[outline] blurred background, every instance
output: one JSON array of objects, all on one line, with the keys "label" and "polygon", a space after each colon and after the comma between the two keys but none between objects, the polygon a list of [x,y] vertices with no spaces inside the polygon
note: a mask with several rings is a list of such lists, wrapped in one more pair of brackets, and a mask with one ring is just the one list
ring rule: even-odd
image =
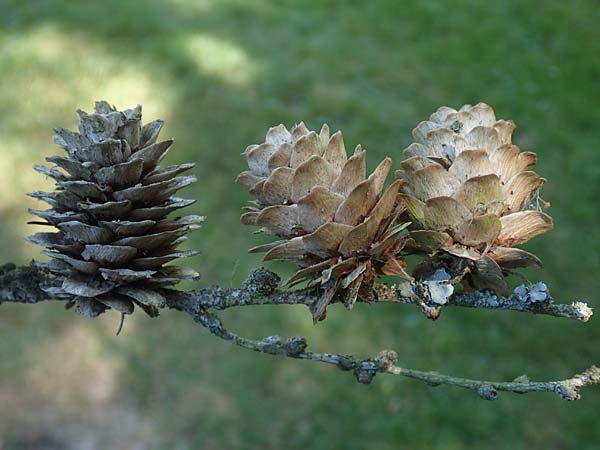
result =
[{"label": "blurred background", "polygon": [[[197,286],[238,286],[251,269],[261,265],[260,257],[244,250],[259,243],[251,228],[239,225],[239,213],[249,196],[232,181],[246,164],[239,155],[248,144],[261,142],[269,126],[305,121],[311,129],[327,121],[333,130],[343,129],[347,148],[366,146],[370,171],[387,154],[399,164],[402,149],[411,142],[410,129],[442,105],[454,106],[483,101],[494,106],[498,117],[517,122],[516,144],[539,154],[538,172],[550,180],[543,190],[557,229],[525,245],[545,262],[544,270],[524,274],[532,281],[545,280],[558,301],[588,300],[599,308],[600,276],[600,136],[600,6],[597,0],[549,1],[373,1],[159,0],[134,1],[0,0],[0,245],[3,261],[24,264],[41,253],[21,238],[37,230],[27,224],[27,207],[40,207],[24,193],[52,186],[30,166],[62,151],[51,143],[52,126],[75,128],[76,108],[92,110],[94,100],[105,99],[122,109],[143,103],[145,120],[166,119],[163,135],[177,138],[167,163],[194,161],[199,182],[185,193],[199,201],[186,212],[209,216],[205,228],[192,234],[187,246],[203,253],[189,262],[204,274]],[[184,315],[166,311],[156,320],[139,313],[128,319],[122,336],[115,337],[119,316],[109,313],[91,321],[50,303],[35,306],[7,305],[0,306],[0,449],[136,449],[393,449],[597,449],[600,444],[600,388],[587,389],[579,402],[565,403],[552,394],[502,395],[497,402],[484,402],[470,392],[448,387],[433,388],[408,379],[379,375],[371,386],[358,385],[352,376],[328,366],[252,353],[215,339]],[[534,379],[561,379],[600,361],[600,317],[587,324],[509,312],[446,310],[438,322],[427,321],[414,307],[357,305],[352,314],[340,307],[330,308],[327,320],[314,327],[307,309],[299,307],[264,307],[227,312],[223,317],[229,327],[256,339],[272,334],[307,336],[311,349],[371,355],[386,347],[398,350],[401,365],[469,377],[510,380],[525,372]],[[292,268],[268,264],[285,275]]]}]

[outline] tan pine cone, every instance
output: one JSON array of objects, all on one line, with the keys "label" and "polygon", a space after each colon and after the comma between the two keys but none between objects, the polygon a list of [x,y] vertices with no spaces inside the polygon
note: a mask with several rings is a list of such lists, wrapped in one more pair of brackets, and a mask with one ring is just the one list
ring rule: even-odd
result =
[{"label": "tan pine cone", "polygon": [[204,217],[192,215],[173,219],[167,217],[169,213],[195,202],[172,196],[179,190],[196,181],[195,176],[177,176],[195,165],[192,163],[160,168],[159,164],[174,140],[156,142],[164,121],[157,120],[141,126],[141,106],[120,112],[102,100],[95,104],[95,111],[92,115],[79,110],[79,133],[56,128],[55,142],[65,150],[67,155],[46,158],[54,167],[34,166],[36,170],[54,179],[56,183],[55,192],[35,192],[28,194],[50,204],[50,210],[29,210],[43,220],[32,223],[56,227],[59,231],[37,233],[26,239],[49,250],[43,252],[52,258],[50,263],[40,264],[63,280],[60,288],[51,288],[52,294],[69,300],[69,305],[75,304],[78,312],[87,316],[97,316],[109,307],[125,314],[132,314],[135,303],[153,317],[166,302],[159,289],[172,285],[183,279],[195,279],[200,275],[192,269],[163,265],[178,258],[195,255],[196,251],[177,251],[177,246],[189,231],[199,227]]},{"label": "tan pine cone", "polygon": [[408,277],[404,271],[406,264],[399,254],[405,242],[400,233],[403,226],[398,223],[399,213],[397,195],[402,182],[397,180],[383,192],[384,184],[392,163],[390,158],[384,159],[370,176],[366,177],[366,154],[359,144],[351,157],[347,156],[341,132],[330,135],[328,126],[324,124],[319,134],[308,130],[302,122],[289,131],[282,125],[269,129],[264,144],[249,146],[244,153],[250,170],[241,173],[236,181],[248,189],[255,200],[242,217],[242,223],[261,226],[264,232],[278,236],[280,240],[253,248],[252,252],[266,252],[265,260],[281,259],[293,261],[301,268],[287,283],[308,280],[324,287],[330,298],[321,302],[313,311],[314,319],[321,318],[330,299],[337,292],[342,292],[347,306],[351,307],[360,293],[367,295],[377,274],[392,274]]},{"label": "tan pine cone", "polygon": [[401,189],[412,224],[406,249],[432,256],[450,255],[472,261],[466,284],[478,289],[487,288],[506,293],[507,287],[503,274],[509,269],[520,267],[539,267],[542,263],[535,255],[514,247],[526,242],[530,239],[551,229],[553,225],[551,217],[540,210],[544,204],[538,193],[545,180],[531,170],[537,161],[536,153],[522,151],[510,141],[516,125],[511,121],[497,120],[491,107],[482,103],[473,106],[465,105],[459,111],[443,106],[426,121],[420,123],[413,131],[414,143],[404,150],[404,159],[396,176],[406,182]]}]

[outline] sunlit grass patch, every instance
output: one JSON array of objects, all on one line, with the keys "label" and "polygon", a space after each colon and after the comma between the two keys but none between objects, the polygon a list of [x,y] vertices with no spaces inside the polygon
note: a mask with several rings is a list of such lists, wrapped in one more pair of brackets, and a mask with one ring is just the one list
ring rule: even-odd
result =
[{"label": "sunlit grass patch", "polygon": [[[45,164],[44,157],[64,152],[52,142],[52,127],[76,128],[76,107],[92,110],[94,100],[107,99],[132,107],[139,103],[144,104],[144,114],[152,119],[168,109],[163,92],[146,73],[140,72],[135,60],[130,60],[114,55],[99,42],[78,33],[70,33],[48,24],[28,32],[5,35],[0,44],[0,67],[4,68],[2,75],[3,85],[11,88],[0,89],[0,131],[5,138],[0,140],[0,207],[6,228],[23,230],[23,225],[28,219],[27,208],[45,209],[45,203],[23,196],[25,192],[40,190],[52,190],[52,180],[46,179],[32,169],[32,163]],[[9,245],[22,261],[39,255],[39,250],[20,240],[11,238]],[[41,227],[27,226],[23,235],[36,231],[42,231]]]},{"label": "sunlit grass patch", "polygon": [[222,39],[205,34],[199,34],[195,33],[184,38],[182,44],[189,58],[203,75],[216,78],[230,84],[238,86],[246,86],[256,79],[260,74],[260,65],[255,61],[246,53],[242,47]]}]

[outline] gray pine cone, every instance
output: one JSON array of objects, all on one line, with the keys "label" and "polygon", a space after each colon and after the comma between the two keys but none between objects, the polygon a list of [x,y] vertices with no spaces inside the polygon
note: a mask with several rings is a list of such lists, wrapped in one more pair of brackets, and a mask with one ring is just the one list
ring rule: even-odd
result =
[{"label": "gray pine cone", "polygon": [[141,105],[121,112],[105,101],[96,102],[93,115],[79,110],[79,133],[55,128],[54,142],[67,151],[67,156],[53,156],[46,159],[53,167],[34,166],[35,170],[54,179],[56,186],[55,192],[33,192],[28,195],[50,203],[51,209],[29,211],[43,220],[30,223],[57,227],[58,231],[37,233],[26,239],[49,249],[43,253],[52,258],[49,263],[38,263],[62,280],[62,285],[51,289],[53,295],[69,300],[68,306],[75,305],[79,314],[95,317],[110,307],[124,314],[132,314],[135,303],[152,317],[166,304],[160,289],[186,279],[196,279],[200,275],[192,269],[163,265],[173,260],[194,255],[196,251],[178,251],[176,247],[191,230],[198,228],[205,217],[193,215],[167,219],[168,214],[195,201],[172,196],[179,190],[196,181],[195,176],[177,176],[193,167],[193,163],[164,167],[158,165],[173,143],[172,139],[156,142],[163,123],[161,119],[142,125]]}]

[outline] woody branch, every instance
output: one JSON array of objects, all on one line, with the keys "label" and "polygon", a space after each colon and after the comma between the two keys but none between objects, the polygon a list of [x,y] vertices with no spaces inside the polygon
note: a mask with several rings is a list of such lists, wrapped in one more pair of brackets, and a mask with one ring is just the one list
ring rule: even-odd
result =
[{"label": "woody branch", "polygon": [[[600,369],[594,366],[568,379],[558,381],[536,382],[523,375],[510,382],[498,382],[460,378],[429,371],[420,371],[396,365],[397,355],[394,351],[384,350],[374,357],[363,359],[348,355],[308,352],[306,339],[298,336],[284,340],[278,336],[270,336],[261,340],[252,340],[231,332],[225,328],[220,318],[208,310],[212,309],[221,310],[238,306],[274,304],[302,304],[310,308],[319,300],[318,292],[313,289],[282,291],[277,289],[280,280],[277,275],[264,269],[254,270],[240,289],[228,289],[216,287],[192,291],[165,291],[168,307],[186,313],[216,336],[241,347],[262,353],[316,361],[334,365],[344,371],[352,371],[359,383],[370,383],[377,373],[398,375],[422,381],[432,386],[451,385],[473,390],[483,399],[495,400],[499,391],[522,393],[545,391],[557,393],[564,400],[576,400],[580,398],[580,389],[588,385],[600,383]],[[550,297],[544,302],[532,302],[515,294],[510,297],[499,296],[487,291],[455,295],[444,305],[431,305],[431,298],[416,298],[414,291],[423,294],[424,290],[410,289],[409,283],[401,286],[375,285],[372,302],[387,302],[419,305],[428,315],[432,309],[448,306],[457,306],[492,309],[505,309],[575,319],[586,322],[593,312],[585,303],[577,302],[570,305],[554,303]],[[0,267],[0,302],[36,303],[47,300],[54,300],[41,288],[53,285],[53,279],[34,266],[17,267],[11,263]]]}]

